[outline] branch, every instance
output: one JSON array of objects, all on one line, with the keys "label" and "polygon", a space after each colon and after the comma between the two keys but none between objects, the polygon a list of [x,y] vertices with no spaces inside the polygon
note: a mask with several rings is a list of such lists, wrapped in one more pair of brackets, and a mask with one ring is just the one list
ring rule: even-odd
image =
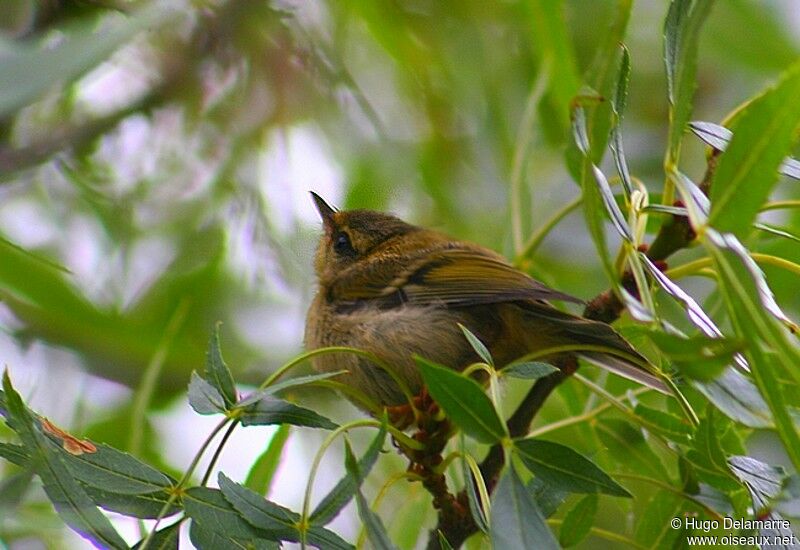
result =
[{"label": "branch", "polygon": [[[577,369],[577,362],[574,357],[566,356],[555,361],[559,371],[536,382],[506,423],[511,437],[521,437],[527,434],[536,415],[552,392]],[[647,256],[655,262],[663,262],[678,250],[688,247],[696,237],[686,216],[672,216],[661,227],[656,237],[646,252]],[[470,514],[467,520],[455,526],[444,520],[441,514],[437,525],[429,534],[428,550],[439,550],[439,531],[454,548],[459,548],[467,538],[478,530]],[[624,310],[624,306],[613,290],[609,289],[602,292],[588,302],[582,315],[589,319],[610,323],[618,319]],[[492,493],[504,464],[504,451],[501,445],[494,445],[489,451],[480,466],[488,491]],[[708,159],[707,169],[700,187],[707,195],[717,163],[719,152],[714,151]],[[466,502],[466,493],[463,489],[456,498],[460,501]],[[626,287],[632,283],[627,276],[623,276],[622,284]]]}]

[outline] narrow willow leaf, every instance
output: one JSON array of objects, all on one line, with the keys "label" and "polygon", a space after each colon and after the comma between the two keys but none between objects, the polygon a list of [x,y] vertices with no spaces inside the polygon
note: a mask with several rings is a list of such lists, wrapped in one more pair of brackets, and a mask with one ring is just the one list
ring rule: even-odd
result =
[{"label": "narrow willow leaf", "polygon": [[[737,287],[747,280],[746,276],[739,280],[727,279],[727,273],[722,288],[724,296],[729,305],[732,321],[739,335],[748,341],[746,354],[751,365],[753,379],[762,396],[769,407],[776,430],[783,443],[787,453],[796,467],[800,467],[800,432],[795,419],[791,413],[785,392],[785,383],[780,380],[784,374],[797,375],[792,370],[800,367],[797,359],[791,356],[792,342],[782,340],[784,329],[767,314],[739,295],[732,299],[728,294],[732,287]],[[774,351],[765,351],[762,339],[767,340]],[[787,351],[781,350],[781,346],[786,346]],[[728,271],[729,266],[722,268]]]},{"label": "narrow willow leaf", "polygon": [[635,428],[626,421],[610,418],[605,418],[595,426],[597,435],[612,457],[621,468],[661,480],[667,480],[668,476],[663,464],[660,459],[649,446],[640,429]]},{"label": "narrow willow leaf", "polygon": [[572,449],[563,445],[549,441],[533,439],[515,441],[514,448],[524,464],[532,473],[546,482],[569,492],[582,493],[602,493],[615,496],[632,497],[630,493],[611,478],[590,460]]},{"label": "narrow willow leaf", "polygon": [[686,211],[691,225],[696,231],[701,229],[707,225],[711,206],[709,199],[695,183],[683,173],[677,170],[672,170],[668,172],[669,180],[675,185],[685,205]]},{"label": "narrow willow leaf", "polygon": [[613,158],[625,192],[628,197],[633,193],[633,186],[624,152],[622,133],[622,122],[628,91],[631,68],[629,51],[625,45],[620,43],[622,55],[617,81],[612,100],[612,108],[614,115],[610,145]]},{"label": "narrow willow leaf", "polygon": [[726,453],[720,441],[721,434],[713,413],[702,419],[697,429],[693,447],[685,455],[697,471],[699,479],[724,492],[731,492],[737,489],[738,485],[731,475],[726,462]]},{"label": "narrow willow leaf", "polygon": [[185,492],[183,499],[186,514],[193,520],[218,534],[233,539],[240,539],[245,541],[262,538],[269,540],[278,540],[270,532],[253,527],[228,501],[223,495],[221,490],[202,487],[192,487]]},{"label": "narrow willow leaf", "polygon": [[755,385],[739,371],[733,368],[728,368],[717,378],[709,382],[702,382],[694,381],[693,386],[699,390],[713,405],[729,418],[751,428],[773,428],[774,424],[769,408]]},{"label": "narrow willow leaf", "polygon": [[778,178],[778,170],[796,137],[796,132],[800,125],[800,102],[796,101],[800,94],[800,61],[785,72],[780,82],[748,104],[737,120],[735,130],[727,149],[718,162],[711,185],[711,197],[712,207],[708,223],[721,233],[730,232],[742,238],[748,233],[761,205],[766,201]]},{"label": "narrow willow leaf", "polygon": [[3,377],[3,386],[7,410],[13,420],[13,424],[26,450],[31,456],[30,466],[41,479],[46,493],[59,515],[67,525],[96,545],[102,547],[125,549],[129,547],[115,530],[109,521],[96,507],[77,481],[73,479],[59,454],[53,451],[47,438],[38,427],[33,415],[28,409],[12,385],[7,370]]},{"label": "narrow willow leaf", "polygon": [[[798,332],[798,327],[782,310],[775,300],[763,273],[739,240],[732,234],[721,234],[709,228],[706,232],[706,245],[715,263],[722,284],[729,308],[744,324],[740,323],[740,330],[748,326],[757,330],[753,333],[739,335],[745,338],[758,334],[783,356],[782,363],[787,366],[787,372],[800,384],[800,349],[789,340],[785,330],[770,321],[770,315],[781,322],[793,332]],[[737,301],[731,302],[734,296]]]},{"label": "narrow willow leaf", "polygon": [[444,535],[441,531],[438,531],[438,536],[440,548],[440,550],[453,550],[452,546],[447,540]]},{"label": "narrow willow leaf", "polygon": [[581,542],[588,534],[593,524],[597,511],[598,503],[598,499],[597,495],[589,495],[581,499],[565,516],[559,534],[559,544],[564,548],[574,546]]},{"label": "narrow willow leaf", "polygon": [[669,156],[673,162],[677,163],[680,141],[692,111],[692,101],[696,84],[698,42],[701,28],[713,4],[713,0],[672,0],[665,22],[664,33],[664,52],[670,109]]},{"label": "narrow willow leaf", "polygon": [[245,487],[234,482],[220,472],[218,478],[218,483],[224,497],[233,508],[253,527],[266,530],[276,539],[294,542],[299,542],[301,538],[297,525],[300,518],[298,514],[284,507],[271,502]]},{"label": "narrow willow leaf", "polygon": [[215,387],[193,371],[191,375],[188,390],[188,398],[190,406],[199,414],[203,415],[218,414],[224,414],[226,411],[225,401],[221,393]]},{"label": "narrow willow leaf", "polygon": [[[713,148],[720,151],[725,151],[730,140],[734,134],[728,128],[708,122],[698,121],[690,122],[690,128],[700,139]],[[791,157],[786,157],[781,164],[778,171],[782,174],[795,179],[800,179],[800,161]]]},{"label": "narrow willow leaf", "polygon": [[481,442],[491,444],[495,443],[507,436],[505,424],[501,420],[493,404],[477,382],[451,369],[435,364],[420,357],[415,356],[421,375],[430,394],[446,415],[468,435]]},{"label": "narrow willow leaf", "polygon": [[[783,519],[778,512],[771,509],[774,500],[781,494],[787,476],[783,468],[779,466],[772,466],[747,456],[731,456],[728,462],[732,472],[747,488],[753,504],[754,516],[760,520],[764,520],[770,522],[768,526],[759,528],[759,534],[766,537],[770,540],[796,540],[791,529],[783,527],[779,521]],[[796,544],[785,544],[785,548],[796,547]]]},{"label": "narrow willow leaf", "polygon": [[278,398],[266,395],[257,402],[245,408],[239,418],[242,426],[286,424],[326,429],[335,429],[338,425],[312,410],[298,406]]},{"label": "narrow willow leaf", "polygon": [[[147,550],[178,550],[179,546],[180,532],[181,521],[158,530],[152,536],[147,546]],[[133,550],[139,550],[143,547],[144,539],[133,547]]]},{"label": "narrow willow leaf", "polygon": [[283,450],[290,434],[290,426],[285,424],[279,427],[270,440],[269,444],[265,450],[256,460],[250,468],[245,482],[245,486],[259,494],[264,495],[268,495],[272,480],[279,464]]},{"label": "narrow willow leaf", "polygon": [[675,518],[682,518],[686,508],[686,503],[678,496],[666,491],[656,491],[644,508],[637,516],[637,522],[634,536],[636,541],[644,548],[675,548],[679,540],[685,540],[685,533],[682,527],[678,529],[673,528],[670,523]]},{"label": "narrow willow leaf", "polygon": [[722,372],[733,360],[738,351],[742,349],[743,344],[735,339],[721,337],[713,338],[700,334],[689,337],[685,337],[654,330],[646,333],[648,337],[681,373],[689,379],[707,382],[717,378]]},{"label": "narrow willow leaf", "polygon": [[472,332],[466,327],[460,323],[458,325],[473,349],[484,362],[489,365],[494,366],[493,358],[483,342]]},{"label": "narrow willow leaf", "polygon": [[493,548],[518,548],[557,549],[558,545],[541,512],[536,502],[512,466],[505,468],[492,496],[492,510],[490,530],[490,537]]},{"label": "narrow willow leaf", "polygon": [[90,486],[107,491],[120,494],[144,494],[166,489],[174,485],[173,481],[169,477],[134,457],[128,454],[103,444],[96,444],[96,452],[77,455],[65,453],[65,462],[72,475],[77,479]]},{"label": "narrow willow leaf", "polygon": [[349,471],[320,502],[310,516],[309,521],[315,524],[326,525],[339,514],[342,509],[349,503],[355,493],[371,470],[377,460],[385,441],[387,425],[384,419],[381,429],[357,464],[360,477],[353,477]]},{"label": "narrow willow leaf", "polygon": [[18,466],[26,466],[30,458],[30,456],[23,446],[7,443],[0,443],[0,457],[1,457]]},{"label": "narrow willow leaf", "polygon": [[586,126],[586,118],[584,108],[576,105],[573,115],[573,134],[579,149],[584,155],[588,163],[588,168],[591,172],[605,208],[615,228],[622,238],[629,242],[633,242],[633,235],[625,217],[618,205],[608,182],[604,174],[591,160],[591,145],[588,140]]},{"label": "narrow willow leaf", "polygon": [[273,395],[277,393],[291,388],[295,388],[313,384],[320,381],[335,377],[347,372],[346,370],[336,371],[337,372],[322,373],[285,379],[275,383],[265,388],[256,391],[248,395],[239,401],[236,406],[241,408],[246,407],[255,403],[267,395]]},{"label": "narrow willow leaf", "polygon": [[165,491],[157,491],[152,493],[138,494],[122,494],[86,485],[84,488],[91,499],[95,504],[106,510],[141,519],[155,519],[159,517],[168,517],[181,511],[179,504],[174,502],[165,508],[169,499],[169,494]]},{"label": "narrow willow leaf", "polygon": [[727,461],[732,473],[749,489],[756,512],[762,510],[769,506],[771,500],[779,495],[783,487],[783,483],[787,476],[785,470],[779,466],[772,466],[748,456],[730,456]]},{"label": "narrow willow leaf", "polygon": [[641,420],[644,427],[652,432],[659,434],[672,441],[685,444],[689,444],[694,435],[694,427],[689,424],[685,419],[660,410],[648,407],[638,402],[634,409],[634,414]]},{"label": "narrow willow leaf", "polygon": [[[372,510],[361,492],[360,487],[356,487],[355,496],[358,512],[366,530],[367,536],[372,546],[378,550],[395,550],[396,546],[391,541],[379,516]],[[361,479],[362,475],[357,461],[350,446],[349,442],[346,438],[345,443],[345,461],[346,469],[351,476],[355,479]]]},{"label": "narrow willow leaf", "polygon": [[655,314],[638,299],[629,292],[623,287],[619,286],[618,290],[619,294],[622,301],[632,318],[643,323],[651,323],[655,321]]},{"label": "narrow willow leaf", "polygon": [[682,303],[690,321],[702,331],[706,335],[712,338],[723,337],[722,332],[694,299],[679,286],[668,278],[645,254],[640,255],[643,264],[651,275],[662,288],[670,295]]},{"label": "narrow willow leaf", "polygon": [[768,234],[777,236],[789,239],[800,243],[800,235],[794,233],[788,230],[773,226],[768,224],[762,223],[754,223],[753,227]]},{"label": "narrow willow leaf", "polygon": [[526,488],[536,502],[539,509],[545,518],[549,518],[557,512],[559,508],[566,500],[570,493],[554,485],[544,481],[539,477],[534,477],[531,481],[526,484]]},{"label": "narrow willow leaf", "polygon": [[205,525],[193,518],[189,532],[190,540],[195,548],[202,549],[229,549],[252,550],[278,550],[282,547],[279,542],[254,537],[248,538],[235,537],[224,531],[216,531],[206,527]]},{"label": "narrow willow leaf", "polygon": [[503,375],[523,379],[534,380],[548,376],[558,371],[559,369],[547,363],[532,361],[534,362],[526,362],[514,363],[506,367],[502,371]]},{"label": "narrow willow leaf", "polygon": [[204,377],[209,383],[217,389],[224,399],[226,408],[232,407],[236,402],[238,397],[233,377],[230,370],[224,361],[221,353],[219,337],[219,327],[220,323],[216,323],[209,342],[206,358]]},{"label": "narrow willow leaf", "polygon": [[474,476],[467,459],[466,441],[463,432],[460,436],[460,445],[462,469],[462,474],[465,485],[465,490],[471,515],[476,525],[481,532],[486,533],[490,532],[486,514],[476,487],[477,481]]},{"label": "narrow willow leaf", "polygon": [[688,212],[686,208],[682,207],[662,205],[658,204],[650,204],[642,208],[642,212],[653,213],[657,213],[673,215],[678,216],[688,216]]}]

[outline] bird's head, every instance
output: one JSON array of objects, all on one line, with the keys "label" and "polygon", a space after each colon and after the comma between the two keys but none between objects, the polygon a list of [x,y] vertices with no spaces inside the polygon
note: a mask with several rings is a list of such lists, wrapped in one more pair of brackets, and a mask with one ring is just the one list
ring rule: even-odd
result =
[{"label": "bird's head", "polygon": [[324,230],[319,242],[315,258],[315,269],[321,283],[334,279],[338,273],[372,257],[386,245],[402,236],[420,229],[392,215],[368,210],[357,210],[339,211],[331,207],[316,193],[310,192],[322,220]]}]

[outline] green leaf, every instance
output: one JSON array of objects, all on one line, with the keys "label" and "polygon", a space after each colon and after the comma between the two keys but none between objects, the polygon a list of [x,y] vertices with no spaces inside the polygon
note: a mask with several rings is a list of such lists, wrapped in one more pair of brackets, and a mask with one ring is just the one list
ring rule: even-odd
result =
[{"label": "green leaf", "polygon": [[[180,530],[181,522],[179,521],[171,525],[158,530],[154,533],[149,542],[147,548],[149,550],[178,550],[179,546]],[[144,543],[144,539],[133,547],[133,550],[139,550]]]},{"label": "green leaf", "polygon": [[501,371],[503,375],[521,379],[536,380],[557,372],[558,368],[546,363],[540,362],[521,362],[519,363],[514,363],[505,368]]},{"label": "green leaf", "polygon": [[620,42],[622,54],[616,85],[613,94],[612,102],[613,120],[610,146],[613,158],[624,189],[629,198],[633,191],[633,186],[624,151],[622,135],[622,120],[627,98],[631,67],[629,53],[627,47]]},{"label": "green leaf", "polygon": [[650,274],[656,281],[667,293],[678,301],[682,303],[685,310],[690,321],[696,326],[707,336],[713,338],[722,336],[722,333],[713,321],[705,312],[692,296],[687,293],[679,286],[670,279],[662,272],[658,268],[646,255],[640,255],[643,264]]},{"label": "green leaf", "polygon": [[185,512],[192,520],[196,521],[219,535],[234,539],[240,539],[246,541],[261,538],[268,540],[276,540],[270,532],[253,527],[228,501],[224,496],[221,490],[202,487],[192,487],[185,492],[183,499]]},{"label": "green leaf", "polygon": [[645,428],[670,440],[680,443],[688,444],[691,440],[694,434],[694,429],[685,418],[676,416],[660,410],[648,407],[639,403],[634,407],[634,414],[640,419]]},{"label": "green leaf", "polygon": [[654,330],[646,331],[647,337],[654,343],[685,376],[693,380],[698,380],[706,382],[718,377],[727,365],[732,362],[734,354],[743,348],[741,341],[730,338],[711,337],[701,334],[685,337]]},{"label": "green leaf", "polygon": [[468,435],[481,442],[491,444],[495,443],[507,436],[505,425],[501,420],[491,401],[477,382],[450,369],[430,362],[423,358],[415,356],[421,374],[430,394],[450,419]]},{"label": "green leaf", "polygon": [[134,457],[128,454],[103,444],[96,444],[96,452],[77,455],[64,453],[66,464],[71,473],[75,478],[88,485],[100,489],[120,494],[141,494],[150,493],[168,488],[175,484],[169,477]]},{"label": "green leaf", "polygon": [[640,429],[635,428],[626,421],[612,418],[605,418],[596,424],[596,431],[601,441],[619,466],[640,474],[644,474],[663,481],[669,477],[662,462],[649,446]]},{"label": "green leaf", "polygon": [[462,474],[465,485],[465,491],[467,495],[469,508],[472,517],[477,527],[482,533],[489,533],[489,525],[475,485],[476,481],[468,464],[467,459],[466,441],[463,432],[460,436],[460,443],[462,470]]},{"label": "green leaf", "polygon": [[534,477],[530,482],[526,484],[526,487],[536,502],[542,514],[545,518],[549,518],[555,514],[569,495],[569,493],[554,485],[544,481],[539,477]]},{"label": "green leaf", "polygon": [[[370,507],[360,490],[360,487],[356,486],[355,495],[359,515],[365,527],[368,539],[373,547],[379,550],[395,550],[396,546],[392,543],[380,518]],[[355,479],[361,479],[362,475],[357,461],[350,446],[349,441],[345,438],[345,461],[346,469],[351,476]]]},{"label": "green leaf", "polygon": [[278,398],[266,395],[257,402],[245,408],[239,418],[243,426],[285,424],[326,429],[335,429],[338,425],[312,410],[298,406]]},{"label": "green leaf", "polygon": [[26,450],[30,455],[30,467],[42,480],[46,494],[65,523],[81,535],[96,544],[112,548],[125,549],[129,547],[114,529],[108,519],[99,511],[86,493],[72,476],[60,456],[52,450],[49,439],[42,433],[36,420],[12,385],[7,370],[2,378],[7,410]]},{"label": "green leaf", "polygon": [[800,125],[800,102],[796,101],[800,94],[800,63],[797,63],[784,73],[779,83],[748,104],[737,119],[733,137],[725,152],[719,160],[711,185],[711,210],[708,223],[720,232],[730,232],[742,238],[750,232],[752,224],[761,206],[765,202],[778,179],[778,170],[797,137],[797,130]]},{"label": "green leaf", "polygon": [[238,398],[234,380],[230,370],[225,363],[221,353],[219,337],[219,329],[220,323],[216,323],[208,347],[204,376],[205,380],[217,389],[224,399],[226,409],[231,408],[236,402]]},{"label": "green leaf", "polygon": [[630,493],[612,479],[589,459],[570,448],[554,442],[534,439],[526,439],[514,441],[514,448],[527,468],[538,477],[542,478],[546,482],[569,492],[580,493],[603,493],[616,496],[631,497]]},{"label": "green leaf", "polygon": [[[733,134],[728,128],[708,122],[700,121],[694,121],[689,124],[692,132],[707,144],[718,151],[725,151],[730,140]],[[781,164],[778,171],[782,174],[795,179],[800,179],[800,161],[791,157],[786,157]]]},{"label": "green leaf", "polygon": [[675,517],[682,518],[685,511],[685,502],[679,497],[670,492],[662,491],[656,491],[648,503],[637,516],[637,522],[635,530],[635,540],[645,548],[676,548],[675,543],[682,538],[684,534],[683,527],[675,530],[670,523]]},{"label": "green leaf", "polygon": [[742,245],[733,234],[720,234],[709,227],[704,233],[703,244],[713,260],[719,279],[719,288],[727,307],[731,321],[737,336],[746,342],[746,355],[753,379],[772,414],[776,429],[793,463],[800,469],[800,434],[790,414],[783,392],[784,384],[779,381],[786,376],[800,385],[800,348],[785,326],[793,324],[776,303],[763,274]]},{"label": "green leaf", "polygon": [[12,513],[23,501],[28,491],[31,487],[31,483],[34,475],[28,468],[14,473],[8,474],[0,481],[0,517],[9,517]]},{"label": "green leaf", "polygon": [[194,547],[200,549],[223,549],[234,548],[244,550],[279,550],[281,546],[279,542],[266,540],[261,538],[244,538],[232,536],[228,533],[224,531],[216,531],[208,528],[203,524],[193,519],[191,525],[189,535]]},{"label": "green leaf", "polygon": [[576,105],[572,113],[572,122],[573,140],[577,146],[576,150],[582,157],[577,178],[581,186],[584,218],[588,230],[596,249],[609,282],[614,286],[619,286],[618,278],[610,257],[606,241],[603,212],[606,211],[595,175],[594,165],[591,159],[592,146],[589,142],[586,126],[586,116],[583,107]]},{"label": "green leaf", "polygon": [[[128,516],[143,519],[155,519],[161,516],[165,506],[169,500],[169,494],[165,491],[159,491],[141,494],[122,494],[86,485],[84,488],[92,501],[103,509],[119,513]],[[168,517],[182,511],[178,503],[173,502],[166,510],[162,517]]]},{"label": "green leaf", "polygon": [[[218,482],[224,497],[243,518],[252,526],[270,532],[270,538],[275,537],[283,541],[300,542],[301,534],[297,527],[300,522],[300,515],[284,507],[265,499],[256,493],[239,484],[235,483],[220,472]],[[306,534],[306,541],[311,544],[320,548],[348,550],[354,548],[334,533],[320,526],[310,526]]]},{"label": "green leaf", "polygon": [[721,424],[715,420],[716,416],[712,414],[713,409],[709,408],[709,414],[701,420],[697,430],[693,448],[688,451],[685,456],[696,469],[701,480],[724,492],[729,492],[738,488],[731,475],[728,467],[725,452],[720,441],[721,433]]},{"label": "green leaf", "polygon": [[559,532],[559,543],[564,548],[574,546],[581,542],[588,534],[593,524],[597,512],[598,500],[597,495],[588,495],[579,501],[565,516]]},{"label": "green leaf", "polygon": [[767,224],[763,223],[754,223],[753,227],[758,230],[771,235],[788,239],[796,242],[800,242],[800,235],[796,234],[789,230]]},{"label": "green leaf", "polygon": [[800,518],[800,475],[795,474],[785,479],[781,492],[773,503],[774,509],[783,515],[794,518]]},{"label": "green leaf", "polygon": [[440,548],[440,550],[453,550],[452,546],[447,540],[444,535],[441,531],[438,531],[438,537]]},{"label": "green leaf", "polygon": [[665,22],[664,35],[664,51],[670,107],[669,157],[673,163],[677,164],[681,139],[692,112],[692,100],[696,84],[698,42],[701,28],[713,4],[713,0],[672,0]]},{"label": "green leaf", "polygon": [[458,325],[464,334],[471,346],[480,358],[488,365],[494,366],[493,359],[489,351],[480,339],[466,327],[459,322]]},{"label": "green leaf", "polygon": [[226,410],[225,400],[219,391],[215,387],[193,371],[191,375],[188,391],[188,398],[190,406],[199,414],[203,415],[218,414],[224,414]]},{"label": "green leaf", "polygon": [[27,462],[29,461],[30,457],[24,447],[19,445],[0,442],[0,457],[1,457],[18,466],[26,466]]},{"label": "green leaf", "polygon": [[253,404],[268,395],[273,395],[281,391],[291,388],[300,387],[341,375],[347,370],[309,375],[286,379],[254,392],[241,399],[235,406],[242,408]]},{"label": "green leaf", "polygon": [[281,459],[282,453],[290,433],[290,426],[286,424],[282,424],[273,435],[266,449],[256,460],[250,468],[245,482],[245,486],[259,494],[263,495],[267,495],[273,478]]},{"label": "green leaf", "polygon": [[492,496],[490,537],[493,548],[521,549],[525,548],[548,549],[557,549],[558,545],[541,512],[536,502],[516,472],[513,466],[508,466],[503,472]]},{"label": "green leaf", "polygon": [[770,428],[774,426],[769,408],[755,385],[746,377],[736,369],[729,367],[717,378],[709,382],[693,382],[693,386],[697,389],[718,409],[728,417],[746,426],[753,428]]},{"label": "green leaf", "polygon": [[50,35],[43,37],[40,45],[34,45],[27,41],[11,42],[5,41],[3,45],[3,55],[0,59],[0,118],[4,118],[37,99],[51,88],[72,81],[96,66],[121,46],[144,30],[154,31],[159,27],[174,20],[179,11],[166,9],[163,5],[155,4],[125,16],[117,14],[107,18],[106,24],[98,26],[94,18],[86,18],[74,25],[59,30],[60,38],[57,42],[46,40]]},{"label": "green leaf", "polygon": [[784,480],[788,477],[785,470],[779,466],[772,466],[748,456],[730,456],[727,461],[730,470],[737,479],[744,484],[750,493],[756,514],[769,506],[771,501],[782,492]]},{"label": "green leaf", "polygon": [[364,454],[358,462],[358,470],[360,477],[354,477],[348,469],[345,475],[320,502],[311,514],[309,519],[311,523],[326,525],[339,514],[342,509],[348,504],[374,465],[384,444],[386,433],[386,418],[380,430]]}]

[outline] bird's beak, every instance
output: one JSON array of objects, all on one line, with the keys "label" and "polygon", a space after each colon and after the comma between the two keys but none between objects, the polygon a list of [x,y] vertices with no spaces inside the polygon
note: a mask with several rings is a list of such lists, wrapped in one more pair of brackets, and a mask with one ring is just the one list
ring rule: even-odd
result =
[{"label": "bird's beak", "polygon": [[336,210],[326,203],[319,195],[312,191],[310,193],[317,209],[323,222],[323,224],[326,230],[332,230],[335,225],[333,216]]}]

